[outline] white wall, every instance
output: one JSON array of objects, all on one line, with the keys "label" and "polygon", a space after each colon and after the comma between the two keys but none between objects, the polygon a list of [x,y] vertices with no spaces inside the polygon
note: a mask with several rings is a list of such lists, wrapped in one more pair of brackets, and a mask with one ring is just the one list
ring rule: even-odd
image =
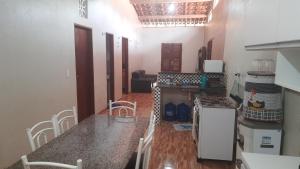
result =
[{"label": "white wall", "polygon": [[225,62],[226,66],[226,71],[228,78],[228,88],[231,89],[234,78],[234,73],[241,73],[242,79],[242,84],[244,84],[245,79],[247,71],[252,70],[252,64],[251,64],[254,59],[261,59],[265,58],[270,59],[275,59],[277,54],[276,55],[276,51],[246,51],[244,47],[245,41],[245,22],[246,22],[245,18],[245,14],[246,10],[245,8],[247,1],[235,0],[229,0],[227,5],[228,9],[228,15],[226,27],[224,57]]},{"label": "white wall", "polygon": [[141,34],[140,33],[141,39],[141,47],[142,65],[141,67],[146,70],[147,73],[156,73],[160,72],[161,68],[161,43],[182,43],[183,47],[182,48],[182,72],[188,73],[195,72],[196,66],[197,65],[198,51],[203,45],[204,37],[203,32],[204,34],[204,29],[201,27],[169,27],[165,28],[143,28],[140,30]]},{"label": "white wall", "polygon": [[[246,0],[229,0],[227,5],[228,9],[228,15],[226,29],[226,34],[224,54],[224,58],[226,65],[226,72],[228,77],[227,81],[228,89],[232,88],[232,85],[234,78],[233,74],[237,72],[242,73],[242,84],[244,84],[246,73],[249,70],[251,70],[251,60],[258,58],[265,58],[276,59],[277,51],[246,51],[244,47],[245,38],[245,6],[248,1]],[[299,93],[287,90],[285,93],[284,126],[285,133],[283,145],[283,153],[287,155],[291,155],[300,156],[300,112],[299,107],[300,101],[300,97]]]},{"label": "white wall", "polygon": [[[127,0],[89,0],[89,19],[85,19],[78,17],[78,0],[45,0],[41,1],[31,0],[2,0],[0,3],[0,18],[1,22],[0,37],[0,106],[1,110],[0,117],[0,169],[19,159],[22,154],[29,153],[29,145],[25,133],[25,129],[40,121],[50,119],[51,115],[63,109],[76,105],[75,53],[74,44],[74,23],[86,26],[92,28],[93,32],[94,65],[95,97],[95,108],[97,113],[106,107],[106,72],[105,37],[101,32],[109,32],[115,34],[115,84],[116,98],[120,98],[122,94],[121,86],[122,82],[121,77],[121,36],[129,37],[129,60],[130,70],[134,70],[140,68],[141,58],[135,53],[136,48],[138,21],[134,10]],[[70,72],[70,77],[65,76],[68,69]]]}]

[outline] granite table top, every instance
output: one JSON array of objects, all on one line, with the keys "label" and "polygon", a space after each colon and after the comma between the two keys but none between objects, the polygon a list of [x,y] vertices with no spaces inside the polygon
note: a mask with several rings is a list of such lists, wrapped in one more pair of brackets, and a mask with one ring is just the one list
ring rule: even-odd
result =
[{"label": "granite table top", "polygon": [[[124,169],[131,156],[136,150],[139,142],[139,138],[143,137],[145,131],[148,125],[149,118],[138,117],[136,122],[125,123],[117,120],[113,117],[109,117],[108,115],[92,115],[92,116],[84,120],[77,125],[38,149],[27,156],[29,161],[46,161],[64,163],[74,165],[76,164],[77,159],[82,159],[83,163],[83,169]],[[24,169],[20,160],[6,169]]]}]

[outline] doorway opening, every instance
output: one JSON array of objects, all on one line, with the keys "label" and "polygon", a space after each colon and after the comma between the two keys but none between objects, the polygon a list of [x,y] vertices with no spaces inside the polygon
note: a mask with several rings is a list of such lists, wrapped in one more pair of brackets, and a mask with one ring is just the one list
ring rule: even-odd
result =
[{"label": "doorway opening", "polygon": [[109,33],[106,33],[106,66],[107,88],[107,103],[109,103],[109,99],[110,100],[114,101],[114,97],[115,93],[114,88],[114,35]]},{"label": "doorway opening", "polygon": [[128,82],[129,71],[128,64],[128,39],[123,37],[122,38],[122,90],[123,94],[128,94],[128,89],[129,91],[128,87],[129,89]]}]

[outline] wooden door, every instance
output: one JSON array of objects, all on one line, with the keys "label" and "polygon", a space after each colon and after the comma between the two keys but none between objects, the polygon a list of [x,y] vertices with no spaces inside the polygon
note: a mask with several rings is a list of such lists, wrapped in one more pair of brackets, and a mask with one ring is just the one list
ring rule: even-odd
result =
[{"label": "wooden door", "polygon": [[122,90],[124,94],[128,94],[128,72],[129,74],[128,69],[128,39],[123,37],[122,40]]},{"label": "wooden door", "polygon": [[110,100],[114,101],[114,38],[113,34],[106,33],[106,57],[107,77],[107,104]]},{"label": "wooden door", "polygon": [[162,43],[161,48],[161,71],[164,72],[181,72],[182,54],[182,44],[180,43]]},{"label": "wooden door", "polygon": [[75,25],[75,46],[76,68],[76,72],[77,92],[77,96],[78,116],[78,120],[81,121],[93,114],[95,113],[94,96],[94,81],[93,62],[93,58],[92,37],[92,33],[91,29]]}]

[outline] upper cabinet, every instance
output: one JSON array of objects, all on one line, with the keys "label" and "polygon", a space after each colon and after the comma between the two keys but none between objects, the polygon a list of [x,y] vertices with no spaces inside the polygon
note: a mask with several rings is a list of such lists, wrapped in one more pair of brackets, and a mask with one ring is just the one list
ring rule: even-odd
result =
[{"label": "upper cabinet", "polygon": [[300,47],[300,20],[296,17],[300,16],[300,12],[299,8],[300,4],[300,0],[249,0],[246,5],[246,21],[245,19],[246,31],[245,46],[247,50],[274,49],[286,48],[293,47]]},{"label": "upper cabinet", "polygon": [[289,41],[300,40],[300,0],[280,0],[279,17],[279,26],[278,30],[279,32],[278,41],[280,42]]},{"label": "upper cabinet", "polygon": [[260,45],[264,44],[273,43],[277,41],[277,34],[279,11],[279,0],[250,0],[247,2],[246,11],[246,19],[245,26],[246,30],[245,39],[245,46]]}]

